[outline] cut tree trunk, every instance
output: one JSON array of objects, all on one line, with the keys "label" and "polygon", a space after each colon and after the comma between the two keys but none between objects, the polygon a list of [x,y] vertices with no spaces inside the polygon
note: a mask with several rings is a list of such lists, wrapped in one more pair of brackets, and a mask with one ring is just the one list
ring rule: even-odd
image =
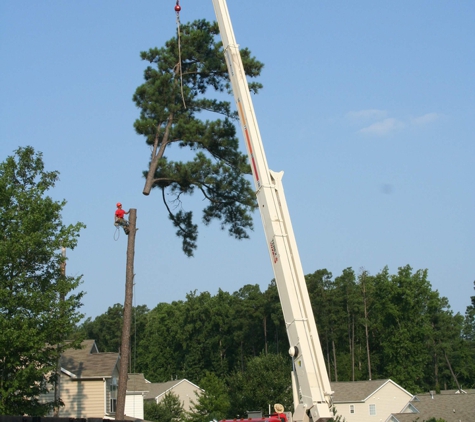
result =
[{"label": "cut tree trunk", "polygon": [[125,296],[123,322],[121,342],[120,353],[120,358],[119,379],[117,397],[117,403],[115,419],[120,420],[124,420],[125,412],[125,404],[128,375],[128,368],[130,348],[130,339],[132,315],[133,291],[134,267],[135,242],[136,228],[136,209],[130,209],[129,213],[129,227],[130,231],[128,237],[127,253],[126,258],[126,277]]}]

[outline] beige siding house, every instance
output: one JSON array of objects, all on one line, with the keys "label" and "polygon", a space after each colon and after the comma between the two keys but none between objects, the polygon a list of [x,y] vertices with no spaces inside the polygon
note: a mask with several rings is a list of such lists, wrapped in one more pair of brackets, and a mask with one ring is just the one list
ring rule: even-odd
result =
[{"label": "beige siding house", "polygon": [[79,350],[69,349],[63,354],[60,361],[61,369],[61,375],[59,387],[59,395],[65,406],[60,408],[59,417],[89,418],[101,418],[114,417],[117,395],[119,353],[99,353],[94,340],[84,340]]},{"label": "beige siding house", "polygon": [[178,396],[185,411],[189,411],[192,407],[192,402],[196,402],[198,396],[203,390],[191,382],[185,379],[171,381],[163,383],[152,383],[144,378],[144,374],[129,374],[127,386],[127,391],[144,392],[144,400],[154,400],[157,404],[163,399],[166,393],[171,392]]},{"label": "beige siding house", "polygon": [[388,420],[392,414],[401,412],[408,404],[413,399],[413,395],[391,380],[385,380],[364,381],[352,382],[334,382],[330,384],[334,392],[333,401],[338,414],[345,418],[346,422],[384,422]]}]

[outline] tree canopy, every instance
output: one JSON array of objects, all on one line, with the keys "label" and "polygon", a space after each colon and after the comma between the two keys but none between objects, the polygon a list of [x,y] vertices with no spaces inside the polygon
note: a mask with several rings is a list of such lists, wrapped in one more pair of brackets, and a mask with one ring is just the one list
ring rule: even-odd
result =
[{"label": "tree canopy", "polygon": [[[466,318],[451,311],[448,300],[440,295],[430,284],[427,270],[414,270],[409,266],[403,266],[393,275],[385,268],[373,276],[363,269],[357,274],[349,267],[336,277],[323,268],[305,276],[322,346],[324,358],[331,381],[353,381],[390,378],[414,394],[424,391],[458,388],[472,388],[475,384],[475,351],[473,320],[475,298],[467,309]],[[258,285],[245,285],[233,294],[220,290],[215,294],[191,292],[181,301],[162,303],[143,315],[144,319],[137,327],[137,371],[153,382],[165,382],[171,379],[185,378],[198,385],[211,373],[224,382],[230,405],[227,417],[243,416],[247,406],[253,406],[253,410],[264,409],[270,404],[279,401],[291,410],[290,378],[291,362],[287,352],[289,346],[275,282],[272,281],[264,292]],[[192,418],[208,417],[209,404],[205,408],[198,408]],[[216,399],[203,397],[203,402],[214,403]],[[224,403],[226,398],[224,393],[220,400]]]},{"label": "tree canopy", "polygon": [[61,404],[60,398],[40,402],[39,395],[52,390],[57,380],[57,366],[60,355],[66,349],[75,346],[75,342],[64,342],[71,338],[76,326],[82,316],[78,310],[81,305],[82,292],[75,291],[81,283],[81,277],[68,277],[61,273],[66,261],[61,252],[62,248],[72,249],[76,246],[82,224],[66,225],[62,222],[61,211],[67,202],[54,200],[46,193],[55,186],[59,172],[45,170],[41,153],[36,153],[32,147],[18,148],[13,155],[0,164],[0,414],[41,416]]},{"label": "tree canopy", "polygon": [[[221,42],[216,39],[219,33],[217,24],[198,20],[181,26],[179,34],[165,43],[165,47],[152,49],[141,53],[141,58],[151,63],[144,71],[145,82],[136,89],[133,100],[140,110],[140,117],[133,123],[137,133],[144,136],[151,149],[151,157],[148,170],[144,172],[146,179],[143,193],[148,195],[152,188],[160,189],[162,198],[178,236],[182,238],[182,247],[185,254],[191,257],[197,246],[198,226],[195,222],[192,210],[183,209],[182,197],[199,192],[207,204],[202,211],[202,221],[206,226],[214,220],[220,221],[221,227],[238,239],[247,238],[249,230],[253,228],[252,213],[256,207],[256,198],[247,175],[251,173],[246,154],[241,153],[234,123],[238,118],[228,99],[230,85]],[[244,48],[240,50],[246,75],[253,78],[259,76],[263,65],[252,56],[249,50]],[[257,82],[250,82],[249,87],[256,94],[262,86]],[[221,117],[211,121],[216,114]],[[179,161],[182,156],[189,161]],[[173,147],[174,159],[170,158]]]}]

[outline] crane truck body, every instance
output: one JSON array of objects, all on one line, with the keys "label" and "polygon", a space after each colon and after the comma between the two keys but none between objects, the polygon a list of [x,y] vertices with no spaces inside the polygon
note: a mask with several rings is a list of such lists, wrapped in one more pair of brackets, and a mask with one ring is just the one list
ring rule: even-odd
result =
[{"label": "crane truck body", "polygon": [[293,421],[300,422],[308,421],[317,422],[327,421],[333,417],[331,409],[331,399],[332,393],[308,292],[286,201],[282,183],[283,172],[274,172],[269,170],[238,46],[236,42],[226,2],[225,0],[212,0],[219,27],[226,62],[252,171],[258,204],[266,236],[267,244],[281,303],[290,346],[289,353],[293,360],[292,380],[294,407]]}]

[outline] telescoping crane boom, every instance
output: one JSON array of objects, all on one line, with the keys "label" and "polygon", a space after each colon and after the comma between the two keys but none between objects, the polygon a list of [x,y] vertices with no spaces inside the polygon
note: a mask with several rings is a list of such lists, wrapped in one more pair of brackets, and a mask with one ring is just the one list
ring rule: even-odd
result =
[{"label": "telescoping crane boom", "polygon": [[282,308],[290,345],[289,353],[293,359],[292,381],[294,396],[294,421],[326,421],[332,418],[331,403],[332,393],[308,293],[286,202],[282,182],[283,171],[278,173],[269,170],[238,46],[236,42],[226,2],[225,0],[212,0],[220,31],[227,66],[253,175],[258,203]]}]

